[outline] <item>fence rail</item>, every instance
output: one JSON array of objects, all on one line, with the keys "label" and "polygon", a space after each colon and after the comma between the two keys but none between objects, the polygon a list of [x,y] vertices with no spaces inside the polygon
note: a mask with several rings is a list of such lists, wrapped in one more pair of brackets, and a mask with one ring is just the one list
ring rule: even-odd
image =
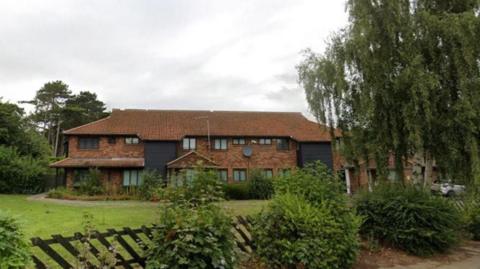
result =
[{"label": "fence rail", "polygon": [[[69,237],[64,237],[61,235],[53,235],[48,239],[43,239],[36,237],[31,239],[35,251],[32,257],[35,264],[36,268],[43,269],[54,267],[70,269],[75,267],[75,262],[81,254],[76,244],[88,244],[88,251],[91,257],[96,257],[97,260],[89,260],[85,261],[89,268],[98,268],[98,257],[101,252],[100,248],[108,250],[117,249],[115,256],[116,264],[115,268],[144,268],[146,260],[143,254],[148,248],[148,246],[152,239],[154,226],[151,227],[143,226],[136,229],[126,227],[122,229],[109,229],[105,232],[93,231],[90,236],[90,240],[86,240],[85,234],[77,233]],[[250,231],[250,221],[244,217],[238,216],[233,223],[232,230],[234,231],[236,244],[240,250],[246,253],[251,253],[253,249],[252,241]],[[118,246],[113,245],[113,241],[117,242]]]}]

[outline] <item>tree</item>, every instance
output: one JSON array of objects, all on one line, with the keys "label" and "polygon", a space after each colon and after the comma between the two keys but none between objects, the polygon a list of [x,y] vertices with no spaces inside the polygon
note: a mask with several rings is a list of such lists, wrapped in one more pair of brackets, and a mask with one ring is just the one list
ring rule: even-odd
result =
[{"label": "tree", "polygon": [[25,117],[24,111],[17,105],[2,101],[0,97],[0,145],[16,148],[19,154],[25,156],[27,155],[35,158],[39,158],[45,156],[45,153],[49,151],[49,147],[44,138],[35,131],[34,126],[31,126]]},{"label": "tree", "polygon": [[298,67],[300,82],[305,89],[310,108],[320,121],[342,129],[348,158],[353,162],[363,159],[375,158],[380,178],[386,178],[388,155],[394,154],[396,173],[403,179],[403,162],[414,155],[423,156],[428,165],[434,158],[445,172],[466,180],[471,179],[474,174],[479,175],[478,126],[480,114],[479,67],[479,48],[475,45],[480,37],[478,1],[468,0],[445,1],[437,0],[349,0],[346,6],[350,16],[349,25],[334,36],[325,53],[320,56],[307,50],[305,59]]},{"label": "tree", "polygon": [[37,91],[36,95],[33,100],[26,102],[34,105],[35,109],[34,113],[31,116],[32,121],[37,124],[37,125],[49,141],[49,144],[53,146],[53,156],[57,156],[62,122],[62,112],[65,106],[66,101],[71,97],[71,92],[69,89],[68,85],[60,81],[53,81],[45,84],[41,89]]},{"label": "tree", "polygon": [[68,129],[82,125],[99,119],[107,116],[105,103],[97,99],[97,95],[88,91],[81,91],[78,95],[74,95],[66,101],[66,105],[62,115],[63,121],[63,128]]},{"label": "tree", "polygon": [[37,126],[47,138],[52,148],[52,155],[56,156],[60,155],[63,137],[62,132],[64,130],[79,126],[99,119],[108,115],[105,111],[106,109],[105,104],[97,99],[97,95],[88,91],[81,91],[78,95],[72,94],[68,85],[61,81],[47,82],[40,90],[38,90],[34,99],[26,102],[34,105],[35,109],[30,118]]}]

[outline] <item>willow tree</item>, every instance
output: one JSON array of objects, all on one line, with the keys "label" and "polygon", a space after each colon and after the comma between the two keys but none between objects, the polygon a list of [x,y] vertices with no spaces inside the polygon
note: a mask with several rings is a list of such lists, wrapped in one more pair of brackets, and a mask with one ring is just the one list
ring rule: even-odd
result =
[{"label": "willow tree", "polygon": [[[478,157],[478,131],[479,105],[478,68],[480,64],[478,50],[474,45],[479,38],[478,1],[466,0],[447,1],[423,0],[412,2],[408,0],[350,0],[346,3],[350,23],[335,35],[325,52],[319,55],[307,50],[305,59],[298,67],[300,82],[305,89],[311,110],[320,122],[342,129],[346,140],[347,158],[354,160],[375,158],[380,178],[387,178],[388,155],[394,154],[396,174],[403,179],[404,161],[415,155],[422,155],[429,164],[434,158],[446,172],[467,178],[473,175]],[[462,132],[455,132],[459,127]]]}]

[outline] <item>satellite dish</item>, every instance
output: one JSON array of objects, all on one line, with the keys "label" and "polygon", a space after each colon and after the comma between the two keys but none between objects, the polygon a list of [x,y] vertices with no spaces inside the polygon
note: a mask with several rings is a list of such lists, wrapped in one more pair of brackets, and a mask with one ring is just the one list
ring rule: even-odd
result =
[{"label": "satellite dish", "polygon": [[245,146],[243,149],[243,155],[246,157],[251,157],[253,153],[253,151],[251,147],[249,146]]}]

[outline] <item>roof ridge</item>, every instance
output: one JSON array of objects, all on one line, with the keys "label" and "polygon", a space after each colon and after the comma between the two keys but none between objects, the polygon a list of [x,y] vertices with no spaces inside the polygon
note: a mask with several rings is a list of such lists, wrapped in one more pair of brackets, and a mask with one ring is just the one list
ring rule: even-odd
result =
[{"label": "roof ridge", "polygon": [[302,112],[296,111],[266,111],[244,110],[199,110],[191,109],[193,110],[187,109],[150,109],[128,108],[124,108],[120,109],[118,108],[114,108],[113,107],[112,112],[125,112],[129,111],[150,112],[148,111],[157,112],[207,112],[211,113],[218,112],[241,113],[269,113],[290,114],[299,114],[303,115]]},{"label": "roof ridge", "polygon": [[[63,131],[63,133],[65,133],[73,131],[79,128],[85,127],[108,119],[112,117],[111,116],[112,114],[108,115],[107,117],[99,119],[95,121],[85,124],[79,126]],[[112,112],[113,114],[113,109]]]}]

